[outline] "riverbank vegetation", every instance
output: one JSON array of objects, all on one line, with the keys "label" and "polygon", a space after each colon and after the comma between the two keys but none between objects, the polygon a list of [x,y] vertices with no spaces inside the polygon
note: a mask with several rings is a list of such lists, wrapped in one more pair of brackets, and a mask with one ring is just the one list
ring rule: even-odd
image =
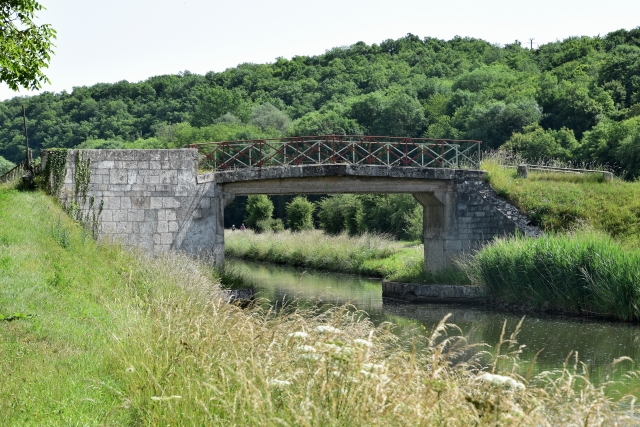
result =
[{"label": "riverbank vegetation", "polygon": [[489,182],[499,195],[510,201],[544,230],[558,232],[575,230],[584,226],[610,235],[624,247],[640,249],[640,181],[631,182],[617,179],[607,183],[602,182],[601,174],[593,174],[581,175],[530,171],[527,179],[518,178],[515,167],[508,168],[504,166],[517,163],[507,158],[503,152],[485,159],[481,165],[482,169],[487,170]]},{"label": "riverbank vegetation", "polygon": [[493,353],[482,353],[462,363],[459,355],[472,348],[445,321],[425,336],[426,347],[418,352],[389,331],[387,323],[376,328],[356,312],[338,309],[317,311],[291,309],[280,313],[255,308],[246,312],[221,300],[209,268],[181,255],[164,255],[153,260],[110,243],[97,244],[49,198],[40,192],[22,192],[0,185],[0,278],[0,420],[3,426],[92,424],[115,425],[391,425],[585,425],[634,425],[639,415],[628,397],[607,398],[605,385],[596,388],[579,368],[568,364],[556,372],[533,375],[518,359],[517,327],[510,326]]},{"label": "riverbank vegetation", "polygon": [[605,316],[628,321],[640,319],[640,251],[624,249],[610,237],[602,233],[581,231],[567,234],[547,234],[535,239],[518,236],[511,238],[499,239],[486,246],[463,264],[467,273],[473,281],[486,287],[488,294],[500,302],[540,310],[553,310],[589,316]]}]

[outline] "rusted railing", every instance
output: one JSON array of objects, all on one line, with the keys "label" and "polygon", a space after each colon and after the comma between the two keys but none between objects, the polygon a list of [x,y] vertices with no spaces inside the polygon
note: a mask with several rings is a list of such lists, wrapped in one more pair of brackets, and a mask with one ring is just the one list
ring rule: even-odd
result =
[{"label": "rusted railing", "polygon": [[24,175],[24,162],[22,162],[4,174],[0,176],[0,183],[12,182],[20,178]]},{"label": "rusted railing", "polygon": [[193,144],[189,147],[198,149],[200,170],[217,170],[297,165],[312,165],[344,163],[356,165],[372,165],[416,167],[459,168],[463,167],[478,168],[481,154],[480,141],[376,136],[361,136],[324,135],[271,139],[216,142]]}]

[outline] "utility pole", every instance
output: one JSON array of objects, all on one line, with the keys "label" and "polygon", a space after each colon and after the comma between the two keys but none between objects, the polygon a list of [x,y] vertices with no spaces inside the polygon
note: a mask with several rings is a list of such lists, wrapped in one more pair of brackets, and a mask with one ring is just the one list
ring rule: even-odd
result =
[{"label": "utility pole", "polygon": [[33,187],[34,180],[32,167],[31,163],[31,152],[29,148],[28,139],[28,135],[26,121],[26,115],[24,105],[22,105],[23,118],[23,122],[25,135],[25,140],[26,150],[24,168],[24,174],[22,178],[24,184],[29,188]]},{"label": "utility pole", "polygon": [[535,40],[534,38],[530,38],[530,48],[532,51],[533,47],[533,40]]},{"label": "utility pole", "polygon": [[31,167],[31,159],[28,141],[28,135],[26,121],[26,115],[24,105],[22,105],[23,119],[24,130],[25,136],[26,154],[25,155],[25,169],[30,171]]}]

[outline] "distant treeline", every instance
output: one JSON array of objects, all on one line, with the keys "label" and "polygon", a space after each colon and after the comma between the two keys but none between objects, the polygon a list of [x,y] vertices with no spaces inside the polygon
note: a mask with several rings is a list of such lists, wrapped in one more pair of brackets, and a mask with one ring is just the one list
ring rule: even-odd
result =
[{"label": "distant treeline", "polygon": [[362,134],[482,139],[486,150],[505,146],[529,158],[552,157],[568,161],[608,164],[628,178],[640,177],[640,27],[630,31],[619,30],[602,37],[575,37],[543,45],[531,51],[517,42],[500,47],[478,39],[456,37],[450,41],[412,36],[371,45],[361,43],[332,49],[320,56],[298,56],[289,60],[281,58],[270,64],[242,64],[219,73],[211,72],[201,76],[186,71],[177,75],[156,76],[139,83],[123,82],[75,88],[71,93],[47,93],[0,102],[0,155],[15,163],[23,159],[22,103],[26,107],[30,144],[37,151],[50,147],[180,147],[192,142],[312,134]]}]

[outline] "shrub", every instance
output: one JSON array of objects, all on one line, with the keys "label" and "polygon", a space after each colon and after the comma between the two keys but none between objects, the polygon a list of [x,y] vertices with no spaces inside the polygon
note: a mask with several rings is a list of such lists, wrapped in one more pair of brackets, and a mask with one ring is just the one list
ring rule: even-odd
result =
[{"label": "shrub", "polygon": [[300,196],[295,198],[286,206],[287,222],[288,227],[293,231],[309,230],[314,228],[312,215],[315,208],[314,204],[308,201],[306,197]]},{"label": "shrub", "polygon": [[271,228],[274,233],[277,233],[285,230],[284,224],[282,220],[283,219],[278,218],[271,220]]},{"label": "shrub", "polygon": [[270,229],[270,220],[271,220],[274,208],[273,204],[269,198],[265,195],[252,195],[248,197],[246,210],[247,214],[245,221],[248,227],[256,227],[259,221],[269,221],[268,226]]}]

